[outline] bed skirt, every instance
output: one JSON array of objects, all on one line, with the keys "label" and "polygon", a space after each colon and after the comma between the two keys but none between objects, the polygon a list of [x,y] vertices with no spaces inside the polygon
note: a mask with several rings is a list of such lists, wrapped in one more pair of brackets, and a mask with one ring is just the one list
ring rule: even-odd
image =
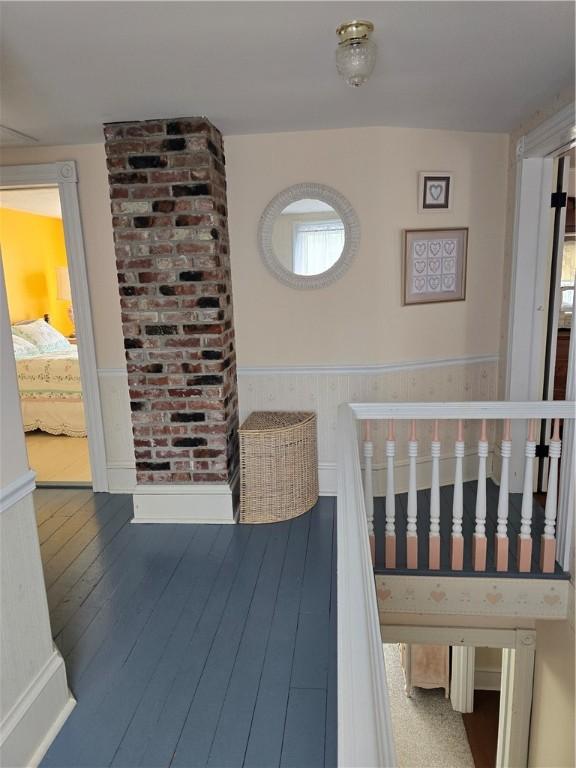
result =
[{"label": "bed skirt", "polygon": [[83,402],[75,400],[40,400],[34,399],[28,400],[22,399],[21,403],[24,431],[29,432],[38,429],[53,435],[65,435],[73,437],[83,437],[87,435],[84,415]]}]

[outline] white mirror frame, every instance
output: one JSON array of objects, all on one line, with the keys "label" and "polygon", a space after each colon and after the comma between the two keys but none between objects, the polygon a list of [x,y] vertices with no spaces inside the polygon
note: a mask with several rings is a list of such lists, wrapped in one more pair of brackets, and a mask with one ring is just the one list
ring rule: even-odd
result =
[{"label": "white mirror frame", "polygon": [[[265,209],[260,219],[258,233],[261,255],[266,266],[276,278],[286,285],[294,288],[307,289],[323,288],[339,279],[349,267],[357,251],[360,239],[360,226],[356,213],[346,198],[331,187],[316,183],[300,183],[287,188],[274,197]],[[344,224],[345,240],[342,253],[334,265],[324,272],[316,275],[299,275],[292,272],[281,264],[273,248],[272,236],[274,224],[277,218],[288,205],[302,199],[318,199],[330,205],[339,215]]]}]

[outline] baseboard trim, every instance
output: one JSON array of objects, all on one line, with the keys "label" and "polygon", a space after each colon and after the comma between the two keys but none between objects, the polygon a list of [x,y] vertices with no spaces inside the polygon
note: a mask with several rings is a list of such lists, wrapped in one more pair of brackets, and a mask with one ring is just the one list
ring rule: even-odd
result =
[{"label": "baseboard trim", "polygon": [[179,485],[167,486],[160,485],[138,486],[134,489],[134,514],[133,523],[159,523],[222,524],[232,524],[236,522],[237,510],[237,495],[238,477],[236,474],[230,483],[212,484],[202,484],[186,486]]},{"label": "baseboard trim", "polygon": [[136,471],[134,463],[112,462],[107,463],[107,473],[109,492],[111,493],[130,494],[136,492]]},{"label": "baseboard trim", "polygon": [[53,653],[37,675],[8,713],[0,725],[0,763],[11,768],[37,768],[76,703],[68,689],[64,661],[55,647]]},{"label": "baseboard trim", "polygon": [[476,669],[474,675],[474,688],[477,690],[499,691],[501,687],[501,671],[496,669]]}]

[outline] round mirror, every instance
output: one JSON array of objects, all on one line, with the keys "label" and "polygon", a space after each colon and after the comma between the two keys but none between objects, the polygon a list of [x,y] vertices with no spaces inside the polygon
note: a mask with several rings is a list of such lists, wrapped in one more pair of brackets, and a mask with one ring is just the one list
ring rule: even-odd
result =
[{"label": "round mirror", "polygon": [[292,287],[313,288],[323,287],[339,278],[348,267],[356,250],[359,238],[359,227],[355,213],[346,199],[333,189],[317,184],[300,184],[286,189],[274,198],[265,210],[260,222],[260,243],[263,259],[275,276]]}]

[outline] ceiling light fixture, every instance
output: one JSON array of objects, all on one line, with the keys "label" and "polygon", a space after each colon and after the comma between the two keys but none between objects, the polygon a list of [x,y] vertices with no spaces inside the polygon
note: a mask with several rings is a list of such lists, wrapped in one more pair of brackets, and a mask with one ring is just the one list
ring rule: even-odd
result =
[{"label": "ceiling light fixture", "polygon": [[375,26],[369,21],[356,20],[342,23],[335,31],[340,41],[336,50],[336,66],[338,72],[350,86],[359,87],[368,80],[374,68],[377,48],[376,43],[370,38]]}]

